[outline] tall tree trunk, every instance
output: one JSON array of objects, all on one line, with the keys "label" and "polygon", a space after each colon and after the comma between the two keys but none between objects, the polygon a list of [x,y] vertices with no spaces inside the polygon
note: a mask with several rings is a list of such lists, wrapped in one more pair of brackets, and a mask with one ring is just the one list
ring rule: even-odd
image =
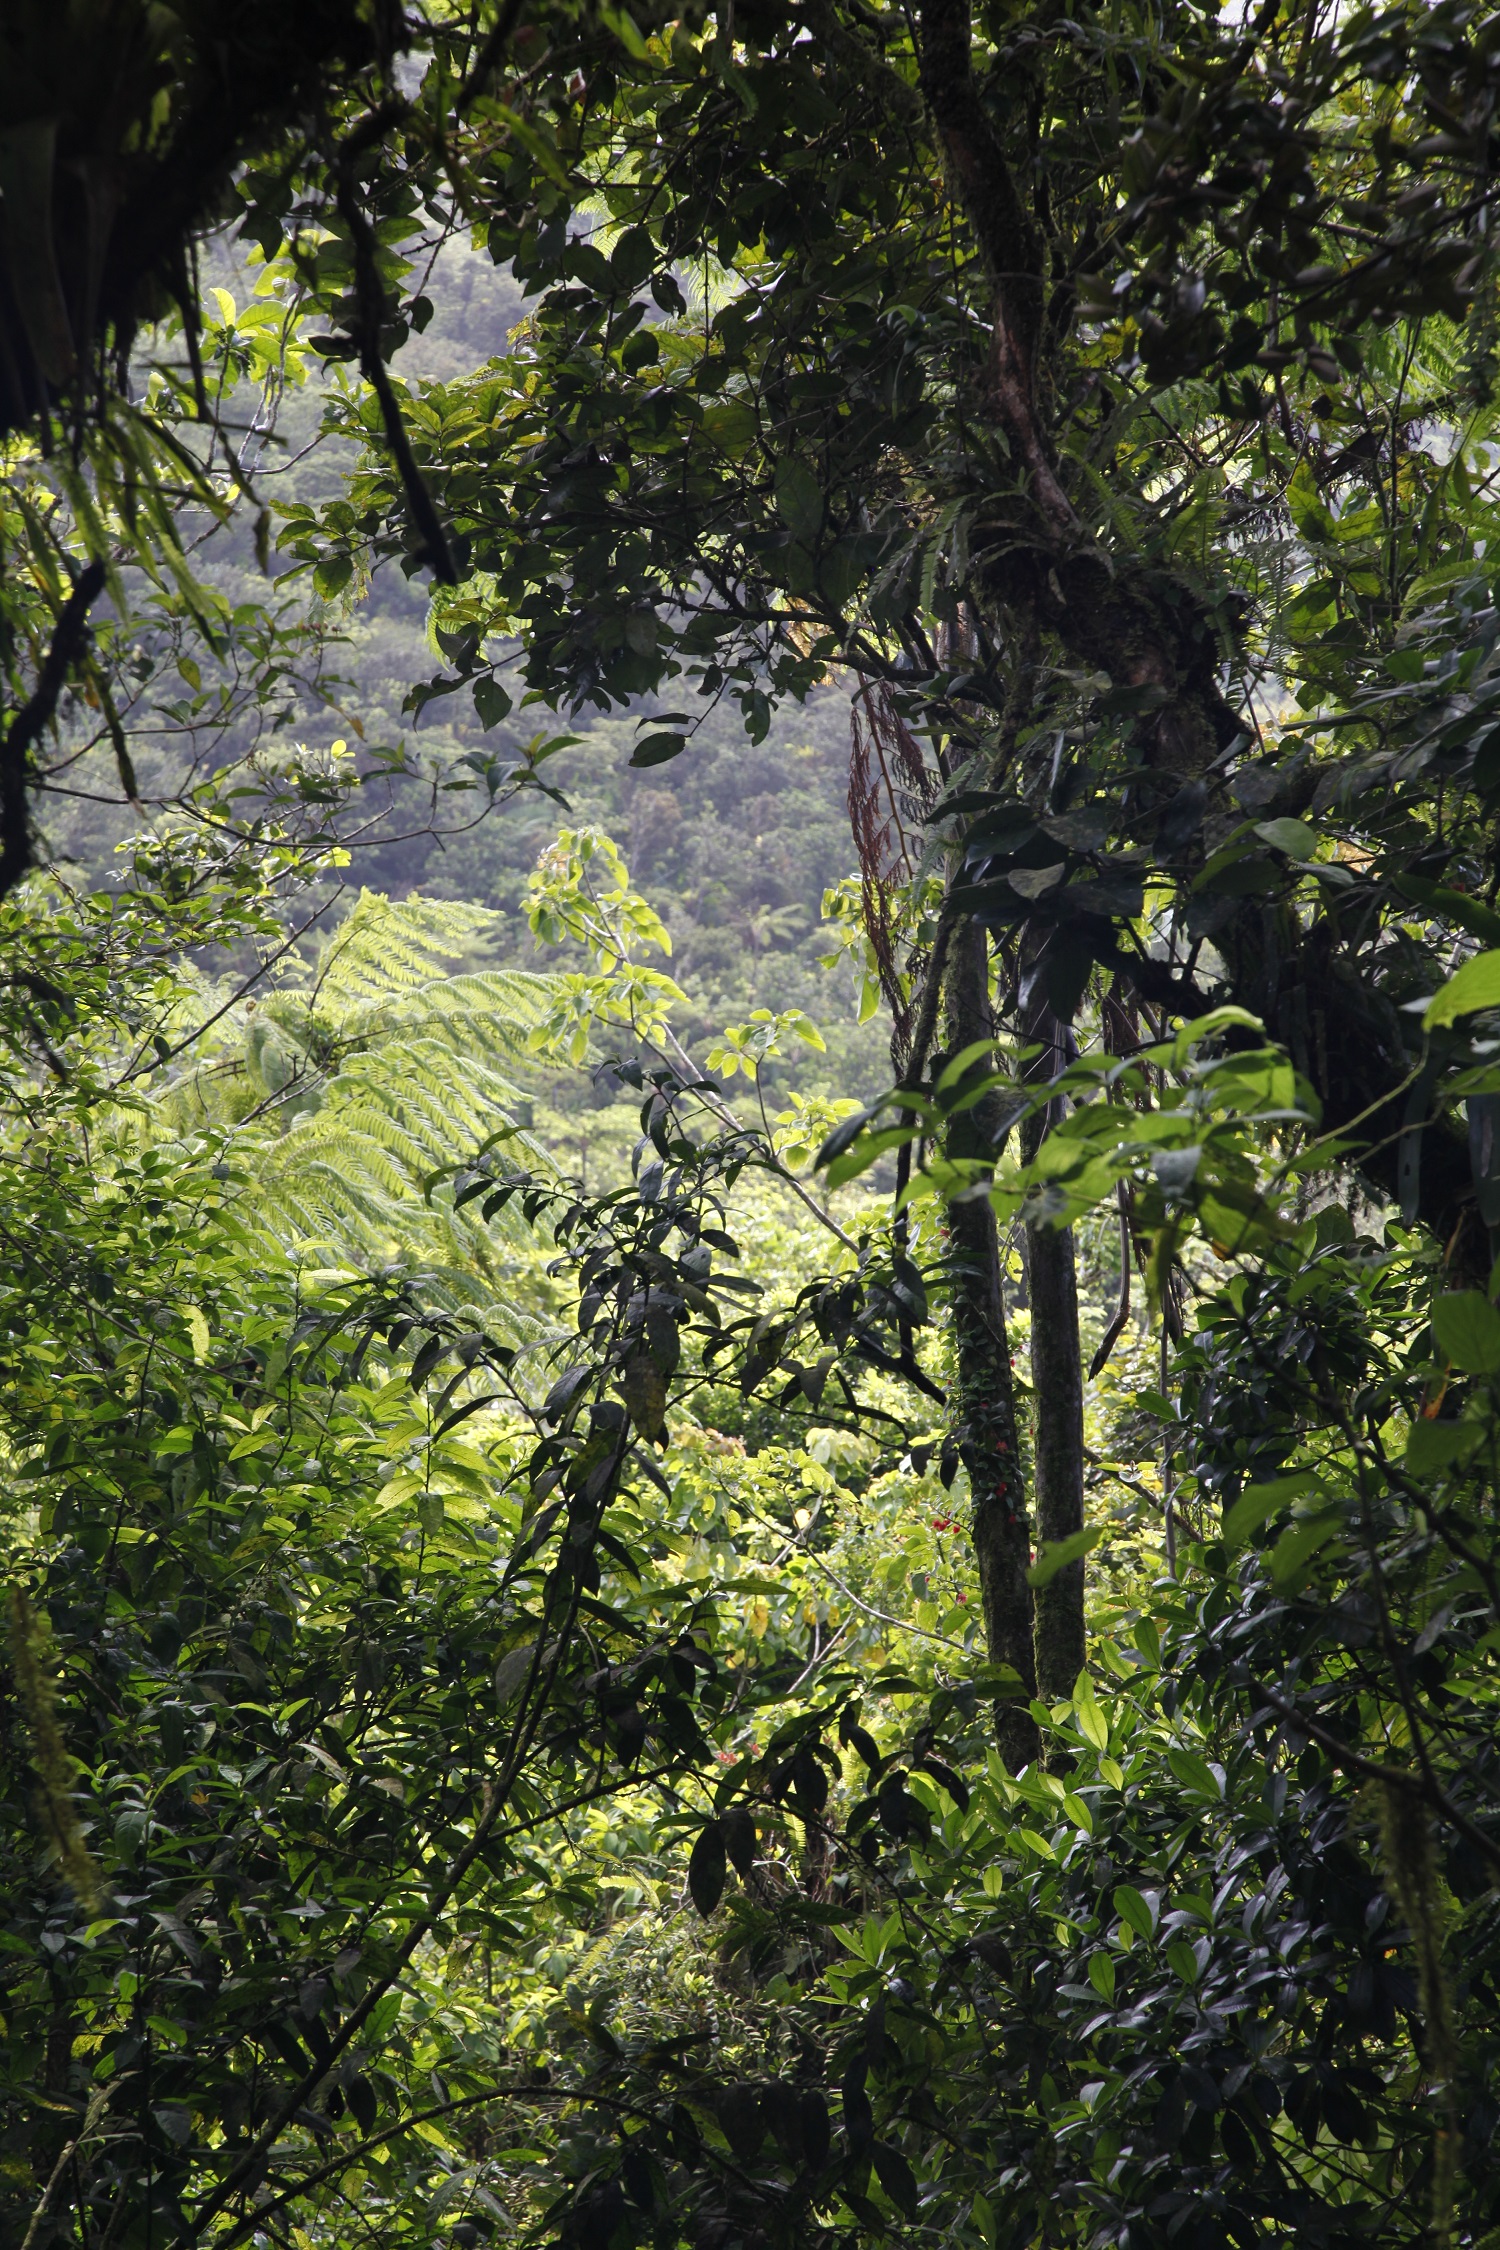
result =
[{"label": "tall tree trunk", "polygon": [[[1036,1759],[1040,1737],[1027,1705],[1036,1688],[1031,1589],[1028,1582],[1030,1534],[1020,1459],[995,1214],[987,1197],[950,1204],[947,1225],[953,1273],[952,1296],[955,1349],[954,1435],[970,1481],[973,1538],[991,1660],[1017,1672],[1026,1696],[1001,1705],[997,1731],[1002,1755],[1013,1769]],[[967,923],[956,932],[949,951],[945,995],[946,1039],[953,1052],[991,1035],[986,934],[977,924]],[[994,1130],[980,1108],[955,1121],[949,1149],[957,1154],[956,1135]]]},{"label": "tall tree trunk", "polygon": [[[1039,1540],[1051,1544],[1081,1532],[1084,1522],[1083,1378],[1073,1229],[1044,1226],[1026,1228],[1026,1258],[1031,1317],[1031,1369],[1034,1404],[1034,1497]],[[1039,1692],[1046,1701],[1068,1697],[1086,1660],[1085,1565],[1081,1556],[1034,1591],[1035,1658]],[[1042,1043],[1042,1052],[1029,1067],[1029,1075],[1045,1082],[1063,1068],[1076,1050],[1070,1028],[1057,1017],[1041,990],[1046,948],[1031,964],[1029,1004],[1023,1007],[1024,1039]],[[1033,1119],[1025,1135],[1025,1154],[1033,1157],[1048,1127],[1045,1116]]]},{"label": "tall tree trunk", "polygon": [[[971,558],[1004,645],[1006,616],[1032,616],[1044,594],[1048,623],[1074,662],[1107,675],[1115,688],[1156,691],[1134,732],[1133,752],[1153,773],[1182,833],[1159,865],[1181,883],[1199,873],[1203,851],[1239,818],[1221,770],[1243,727],[1221,686],[1222,624],[1187,580],[1097,543],[1075,511],[1056,445],[1051,394],[1037,380],[1048,306],[1044,243],[1010,167],[996,117],[975,67],[972,0],[918,0],[921,89],[955,198],[965,211],[990,283],[992,325],[988,404],[1015,464],[1024,470],[1024,508],[1007,515],[990,548],[976,532]],[[1324,1098],[1324,1131],[1350,1131],[1356,1164],[1384,1199],[1400,1197],[1402,1164],[1412,1148],[1408,1093],[1418,1055],[1398,1011],[1336,924],[1323,917],[1310,930],[1250,899],[1229,902],[1210,935],[1227,972],[1227,991],[1200,991],[1193,975],[1106,939],[1097,958],[1126,978],[1149,1005],[1191,1017],[1228,998],[1261,1017],[1271,1038],[1288,1046]],[[1453,1120],[1434,1118],[1420,1132],[1421,1163],[1414,1189],[1417,1216],[1449,1247],[1450,1273],[1483,1287],[1490,1247],[1476,1216],[1470,1150]],[[1309,765],[1260,811],[1261,819],[1306,812],[1319,778]]]},{"label": "tall tree trunk", "polygon": [[[1072,1229],[1027,1228],[1027,1263],[1031,1313],[1031,1368],[1034,1397],[1034,1492],[1037,1528],[1041,1542],[1063,1541],[1084,1528],[1083,1391],[1074,1237]],[[1084,1562],[1081,1558],[1064,1566],[1034,1593],[1035,1660],[1039,1693],[1045,1701],[1069,1697],[1086,1658]]]}]

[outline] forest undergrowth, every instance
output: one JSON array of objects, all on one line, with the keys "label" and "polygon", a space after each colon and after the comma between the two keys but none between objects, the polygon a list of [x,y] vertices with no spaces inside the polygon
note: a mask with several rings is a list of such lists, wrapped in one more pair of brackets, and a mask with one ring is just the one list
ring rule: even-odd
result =
[{"label": "forest undergrowth", "polygon": [[1469,5],[1084,8],[764,0],[705,10],[558,0],[194,11],[14,0],[0,34],[0,1526],[0,2243],[4,2250],[1305,2250],[1493,2250],[1500,2241],[1500,858],[1498,18]]}]

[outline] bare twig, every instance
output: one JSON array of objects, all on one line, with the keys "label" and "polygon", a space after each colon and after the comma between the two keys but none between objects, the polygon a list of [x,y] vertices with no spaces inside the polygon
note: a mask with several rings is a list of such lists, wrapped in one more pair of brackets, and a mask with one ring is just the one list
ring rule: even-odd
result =
[{"label": "bare twig", "polygon": [[443,2102],[412,2113],[354,2147],[343,2150],[252,2211],[219,2239],[216,2250],[234,2250],[234,2246],[261,2227],[271,2216],[369,2156],[374,2151],[425,2123],[494,2101],[515,2098],[540,2101],[576,2099],[576,2088],[526,2084],[492,2087],[480,2093]]},{"label": "bare twig", "polygon": [[1500,1843],[1489,1836],[1456,1805],[1431,1774],[1386,1764],[1355,1749],[1316,1719],[1253,1677],[1248,1684],[1261,1700],[1323,1748],[1339,1767],[1409,1793],[1419,1795],[1500,1870]]},{"label": "bare twig", "polygon": [[1120,1240],[1120,1283],[1116,1310],[1089,1365],[1089,1380],[1095,1379],[1102,1370],[1129,1318],[1131,1297],[1131,1268],[1132,1250],[1128,1188],[1124,1180],[1117,1182]]},{"label": "bare twig", "polygon": [[60,2179],[81,2145],[89,2136],[118,2087],[117,2081],[95,2093],[89,2103],[79,2130],[66,2144],[59,2155],[41,2196],[32,2213],[20,2250],[33,2250]]},{"label": "bare twig", "polygon": [[382,352],[381,336],[386,310],[386,293],[379,274],[374,230],[356,194],[352,156],[341,151],[337,171],[336,204],[350,237],[354,257],[356,322],[355,331],[362,371],[377,399],[388,444],[396,464],[414,526],[422,538],[425,559],[439,583],[458,584],[458,574],[447,536],[415,459]]},{"label": "bare twig", "polygon": [[508,1802],[546,1710],[551,1692],[577,1621],[577,1586],[550,1652],[545,1652],[546,1635],[538,1634],[529,1674],[522,1686],[520,1708],[496,1779],[485,1787],[483,1807],[467,1844],[455,1855],[435,1885],[425,1910],[414,1918],[387,1968],[372,1980],[361,2000],[331,2038],[327,2048],[264,2126],[242,2158],[191,2216],[185,2215],[180,2239],[185,2245],[202,2239],[205,2228],[239,2195],[253,2186],[265,2157],[360,2031],[380,2000],[402,1974],[493,1833]]},{"label": "bare twig", "polygon": [[521,8],[521,0],[505,0],[495,24],[485,39],[454,101],[454,115],[462,117],[483,91],[487,80],[503,54],[516,27]]}]

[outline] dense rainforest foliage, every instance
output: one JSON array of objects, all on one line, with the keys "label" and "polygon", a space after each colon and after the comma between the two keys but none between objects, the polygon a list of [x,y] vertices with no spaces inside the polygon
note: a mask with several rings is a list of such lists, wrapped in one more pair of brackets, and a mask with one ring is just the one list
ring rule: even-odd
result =
[{"label": "dense rainforest foliage", "polygon": [[762,2249],[1485,2245],[1500,2242],[1500,548],[1500,18],[1472,5],[989,0],[740,0],[673,11],[643,0],[8,2],[0,11],[0,1510],[6,1545],[0,1719],[0,2243],[23,2250]]}]

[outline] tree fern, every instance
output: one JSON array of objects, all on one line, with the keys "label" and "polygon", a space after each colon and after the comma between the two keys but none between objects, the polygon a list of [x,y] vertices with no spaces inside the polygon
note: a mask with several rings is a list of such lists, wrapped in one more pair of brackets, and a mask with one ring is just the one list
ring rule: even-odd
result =
[{"label": "tree fern", "polygon": [[426,986],[447,975],[447,965],[492,933],[500,917],[473,904],[423,899],[415,895],[400,903],[378,893],[362,890],[344,922],[327,940],[315,967],[307,998],[319,1012],[336,1017]]},{"label": "tree fern", "polygon": [[242,1183],[242,1217],[301,1264],[420,1269],[427,1294],[452,1311],[463,1308],[518,1345],[550,1336],[536,1240],[516,1214],[489,1226],[452,1202],[452,1168],[482,1148],[513,1151],[519,1168],[546,1167],[546,1153],[516,1122],[520,1091],[508,1070],[553,999],[555,979],[507,970],[447,970],[491,934],[499,918],[474,906],[364,892],[313,963],[295,963],[269,991],[223,1007],[200,989],[191,1004],[211,1021],[184,1068],[150,1090],[144,1128],[158,1138],[180,1137],[213,1126],[228,1130],[228,1156]]}]

